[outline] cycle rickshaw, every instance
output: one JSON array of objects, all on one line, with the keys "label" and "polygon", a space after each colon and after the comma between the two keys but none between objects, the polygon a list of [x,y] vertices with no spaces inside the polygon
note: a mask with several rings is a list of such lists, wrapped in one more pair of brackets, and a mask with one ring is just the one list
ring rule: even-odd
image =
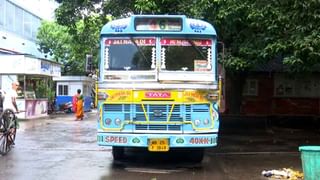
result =
[{"label": "cycle rickshaw", "polygon": [[0,90],[0,155],[4,155],[8,153],[11,149],[15,143],[14,143],[16,135],[17,123],[17,116],[16,116],[14,111],[10,109],[3,109],[3,99],[4,101],[3,95]]}]

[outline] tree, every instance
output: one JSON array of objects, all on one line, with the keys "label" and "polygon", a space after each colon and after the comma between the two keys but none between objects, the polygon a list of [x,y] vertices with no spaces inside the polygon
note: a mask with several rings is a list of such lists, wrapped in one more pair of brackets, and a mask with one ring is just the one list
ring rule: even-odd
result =
[{"label": "tree", "polygon": [[[106,15],[109,14],[115,17],[127,16],[131,14],[184,14],[190,17],[199,18],[209,21],[216,27],[220,41],[224,41],[226,52],[224,62],[221,62],[228,72],[238,73],[245,72],[259,65],[278,58],[282,59],[284,64],[291,72],[300,72],[311,71],[314,65],[318,63],[320,56],[319,46],[320,42],[319,33],[320,3],[315,0],[306,1],[292,0],[282,0],[284,1],[272,0],[268,1],[264,0],[245,0],[241,1],[233,0],[167,0],[115,0],[101,1],[97,0],[91,1],[86,0],[80,1],[64,0],[56,12],[57,23],[68,26],[70,34],[82,35],[77,32],[76,24],[80,20],[84,20],[84,30],[90,28],[90,15],[96,13],[100,18],[102,24],[107,22]],[[84,38],[76,37],[80,39]]]},{"label": "tree", "polygon": [[57,62],[63,63],[68,57],[70,53],[70,48],[71,38],[68,34],[67,32],[67,28],[58,24],[54,22],[43,21],[38,31],[36,44],[37,43],[39,46],[39,50],[43,53],[50,55],[48,56],[53,56],[53,59]]},{"label": "tree", "polygon": [[[240,107],[243,86],[246,75],[249,70],[276,59],[280,59],[285,69],[290,72],[298,72],[297,74],[313,71],[315,65],[319,65],[320,53],[320,10],[320,2],[315,0],[308,1],[290,0],[282,0],[284,1],[272,0],[268,1],[262,0],[255,1],[251,0],[245,0],[241,1],[235,0],[216,0],[210,1],[206,0],[190,1],[174,1],[178,4],[173,3],[169,0],[155,1],[157,0],[136,0],[135,7],[144,13],[168,13],[185,14],[192,17],[202,18],[212,23],[217,29],[219,40],[223,42],[226,50],[224,55],[225,59],[221,61],[234,86],[231,99],[234,107]],[[239,109],[234,112],[237,113]]]},{"label": "tree", "polygon": [[70,67],[69,71],[74,74],[84,74],[85,68],[85,63],[86,55],[90,53],[93,57],[93,61],[96,69],[98,60],[97,60],[99,49],[99,37],[101,28],[103,25],[99,16],[95,15],[91,15],[90,17],[87,17],[86,21],[84,20],[80,20],[75,24],[76,29],[71,31],[69,30],[68,32],[72,39],[71,46],[71,52],[72,56],[68,59],[68,66]]},{"label": "tree", "polygon": [[[90,24],[89,28],[85,28],[83,20],[79,20],[76,24],[74,34],[70,34],[69,27],[64,26],[60,25],[55,22],[43,22],[40,27],[37,36],[37,43],[39,46],[40,51],[49,55],[52,56],[55,61],[63,64],[62,75],[81,75],[85,74],[85,58],[87,54],[91,54],[95,57],[97,57],[98,51],[99,34],[101,26],[101,23],[97,17],[91,16],[88,21],[88,24]],[[97,62],[97,60],[94,61]]]},{"label": "tree", "polygon": [[55,11],[56,20],[58,24],[67,27],[67,31],[71,39],[71,49],[70,54],[65,65],[65,72],[69,74],[84,74],[85,58],[87,54],[91,54],[93,57],[93,64],[97,67],[98,56],[99,38],[99,34],[101,29],[104,24],[110,20],[109,16],[105,16],[101,14],[102,10],[102,1],[98,0],[87,1],[89,0],[79,1],[64,0],[62,1],[56,1],[62,4]]}]

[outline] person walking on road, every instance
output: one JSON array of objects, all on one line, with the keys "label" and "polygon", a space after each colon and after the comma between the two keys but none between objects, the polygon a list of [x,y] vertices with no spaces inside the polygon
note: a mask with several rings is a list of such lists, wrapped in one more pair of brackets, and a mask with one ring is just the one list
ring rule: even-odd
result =
[{"label": "person walking on road", "polygon": [[[76,119],[74,120],[82,120],[83,118],[83,106],[82,108],[83,104],[82,106],[83,102],[83,97],[82,100],[80,100],[80,96],[82,96],[81,93],[81,89],[77,89],[77,93],[73,96],[72,103],[73,112],[75,113]],[[81,105],[80,107],[80,102],[78,104],[78,100],[79,101],[81,101]],[[80,109],[77,108],[79,107]]]},{"label": "person walking on road", "polygon": [[76,120],[83,120],[84,113],[83,108],[83,95],[80,95],[78,98],[77,102],[76,113]]},{"label": "person walking on road", "polygon": [[81,93],[81,89],[77,89],[77,93],[72,97],[72,109],[74,113],[76,113],[77,103],[78,97],[79,97]]}]

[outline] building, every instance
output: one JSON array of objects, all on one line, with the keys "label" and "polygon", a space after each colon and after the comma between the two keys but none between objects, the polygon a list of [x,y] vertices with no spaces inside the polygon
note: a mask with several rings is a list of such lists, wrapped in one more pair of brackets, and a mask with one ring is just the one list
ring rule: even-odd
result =
[{"label": "building", "polygon": [[93,78],[85,76],[62,76],[58,77],[54,77],[53,80],[56,81],[56,104],[55,102],[56,107],[54,107],[58,110],[62,110],[59,108],[66,103],[71,103],[73,97],[76,93],[78,89],[80,89],[82,93],[81,93],[84,97],[84,111],[90,111],[92,107],[93,101],[94,96],[92,91],[95,85],[95,81]]},{"label": "building", "polygon": [[[36,42],[36,36],[42,20],[52,18],[54,7],[54,1],[44,0],[30,0],[26,1],[20,0],[0,0],[0,84],[0,89],[5,91],[11,88],[11,83],[14,81],[19,81],[21,85],[19,92],[18,104],[19,110],[23,110],[27,111],[18,115],[22,118],[31,118],[48,115],[47,114],[48,93],[44,91],[48,90],[48,82],[55,76],[60,76],[61,73],[60,64],[52,61],[44,54],[39,51]],[[51,13],[47,7],[51,7]]]},{"label": "building", "polygon": [[[224,115],[228,115],[260,117],[295,117],[318,118],[320,117],[320,75],[319,66],[314,66],[314,71],[309,73],[301,74],[294,74],[289,72],[282,63],[282,59],[278,59],[257,67],[234,80],[227,76],[225,78],[225,108]],[[243,88],[241,92],[235,82],[240,82],[242,88]]]},{"label": "building", "polygon": [[[27,54],[32,55],[39,58],[46,58],[44,54],[41,53],[35,43],[37,31],[43,19],[49,20],[53,18],[54,8],[58,6],[52,2],[54,1],[44,0],[30,0],[26,1],[22,0],[0,0],[0,54],[6,53],[13,54],[21,53],[19,54]],[[41,3],[49,3],[49,4],[41,6]],[[43,8],[48,7],[50,8]]]}]

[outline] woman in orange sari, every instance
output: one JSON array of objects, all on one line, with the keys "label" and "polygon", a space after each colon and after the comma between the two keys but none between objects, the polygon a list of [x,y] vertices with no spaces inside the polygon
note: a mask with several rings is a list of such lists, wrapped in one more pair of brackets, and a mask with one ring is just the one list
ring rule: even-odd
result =
[{"label": "woman in orange sari", "polygon": [[72,97],[72,109],[74,113],[76,113],[77,103],[78,99],[81,94],[81,89],[77,89],[77,93]]},{"label": "woman in orange sari", "polygon": [[83,108],[83,95],[80,95],[78,98],[77,102],[76,103],[76,120],[83,120],[84,113]]}]

